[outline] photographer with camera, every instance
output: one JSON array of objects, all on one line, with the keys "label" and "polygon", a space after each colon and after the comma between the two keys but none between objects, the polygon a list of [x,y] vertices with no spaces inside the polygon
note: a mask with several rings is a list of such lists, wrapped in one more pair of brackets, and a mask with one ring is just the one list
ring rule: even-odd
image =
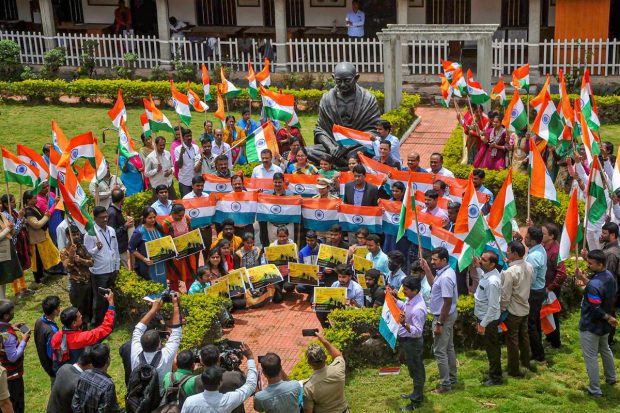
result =
[{"label": "photographer with camera", "polygon": [[257,412],[276,413],[283,413],[299,411],[303,388],[298,381],[294,380],[289,381],[286,373],[282,370],[281,359],[277,354],[270,352],[263,356],[258,358],[263,373],[267,379],[268,383],[267,388],[256,393],[254,399],[254,408]]},{"label": "photographer with camera", "polygon": [[132,373],[142,364],[149,364],[157,370],[160,388],[163,382],[164,376],[172,370],[172,364],[178,350],[182,335],[182,330],[180,319],[179,296],[175,293],[169,294],[172,301],[173,310],[171,334],[163,348],[161,346],[161,339],[158,330],[147,330],[147,326],[162,307],[162,301],[168,300],[168,295],[164,292],[161,299],[153,301],[151,308],[143,317],[134,329],[132,336],[131,355],[131,363]]},{"label": "photographer with camera", "polygon": [[[202,393],[194,395],[188,398],[184,404],[181,413],[230,413],[236,411],[236,408],[243,407],[243,402],[250,397],[255,390],[258,380],[258,374],[252,352],[246,344],[241,344],[240,349],[241,353],[247,358],[247,379],[243,385],[236,390],[226,392],[221,388],[224,384],[224,376],[227,372],[216,364],[219,359],[219,350],[214,346],[206,346],[201,351],[201,359],[205,367],[201,375],[200,380],[205,389]],[[203,352],[208,351],[204,354],[207,359],[203,358]],[[212,364],[207,365],[205,361]]]}]

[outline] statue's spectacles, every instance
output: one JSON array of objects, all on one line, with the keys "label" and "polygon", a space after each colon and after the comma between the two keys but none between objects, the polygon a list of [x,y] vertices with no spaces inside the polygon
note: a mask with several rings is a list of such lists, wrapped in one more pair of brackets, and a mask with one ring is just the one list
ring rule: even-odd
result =
[{"label": "statue's spectacles", "polygon": [[335,78],[335,82],[338,83],[350,83],[354,81],[356,79],[353,77],[349,77],[345,78]]}]

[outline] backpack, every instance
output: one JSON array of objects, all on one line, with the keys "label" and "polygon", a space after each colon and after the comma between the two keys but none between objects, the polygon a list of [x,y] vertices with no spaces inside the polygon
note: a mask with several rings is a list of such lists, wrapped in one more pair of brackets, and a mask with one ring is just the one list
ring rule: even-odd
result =
[{"label": "backpack", "polygon": [[160,389],[158,372],[155,367],[160,363],[162,356],[161,351],[158,351],[155,355],[150,363],[147,363],[143,351],[139,356],[139,364],[131,371],[127,387],[128,391],[125,397],[126,409],[128,413],[150,413],[158,407],[161,401],[162,397]]},{"label": "backpack", "polygon": [[187,381],[193,377],[190,373],[180,380],[176,380],[174,373],[171,373],[172,382],[170,384],[162,400],[160,407],[154,413],[180,413],[184,402],[188,396],[183,389],[183,387]]}]

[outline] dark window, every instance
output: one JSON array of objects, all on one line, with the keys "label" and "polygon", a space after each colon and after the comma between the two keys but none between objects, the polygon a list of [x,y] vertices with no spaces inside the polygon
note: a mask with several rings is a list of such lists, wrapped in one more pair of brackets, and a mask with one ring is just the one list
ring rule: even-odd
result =
[{"label": "dark window", "polygon": [[529,4],[529,0],[502,0],[501,19],[501,27],[528,27]]},{"label": "dark window", "polygon": [[[304,7],[303,0],[286,0],[286,21],[288,27],[304,27],[305,25]],[[275,9],[274,0],[263,0],[263,19],[265,27],[275,27]]]},{"label": "dark window", "polygon": [[13,20],[17,20],[18,16],[16,0],[3,0],[0,3],[0,20],[4,20],[8,21]]},{"label": "dark window", "polygon": [[471,0],[426,0],[426,24],[471,24]]},{"label": "dark window", "polygon": [[205,26],[236,26],[236,4],[235,0],[196,0],[196,6],[198,25]]}]

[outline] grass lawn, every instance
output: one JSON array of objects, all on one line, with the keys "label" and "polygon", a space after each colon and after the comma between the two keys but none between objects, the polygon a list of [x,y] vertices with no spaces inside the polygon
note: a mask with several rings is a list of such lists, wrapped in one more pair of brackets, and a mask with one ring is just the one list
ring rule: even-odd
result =
[{"label": "grass lawn", "polygon": [[615,148],[614,150],[617,151],[617,149],[620,144],[620,124],[605,124],[600,127],[601,132],[601,136],[604,141],[609,141],[613,143]]},{"label": "grass lawn", "polygon": [[[9,102],[0,106],[0,144],[15,152],[17,143],[24,144],[40,152],[43,145],[51,140],[51,121],[56,120],[68,138],[72,137],[90,130],[97,137],[104,155],[111,164],[115,156],[115,149],[118,142],[118,134],[113,131],[106,131],[106,143],[101,143],[102,129],[112,127],[107,111],[110,107],[89,105],[38,105],[22,104]],[[144,111],[142,107],[129,107],[128,112],[128,128],[137,150],[141,147],[140,136],[142,131],[139,118],[140,114]],[[213,111],[206,115],[192,111],[193,119],[190,125],[196,140],[203,131],[203,123],[206,118],[213,121],[215,125],[219,125],[220,120],[213,116]],[[301,129],[302,134],[308,144],[313,141],[312,132],[316,122],[316,115],[300,115]],[[167,108],[164,112],[174,126],[178,123],[178,117],[174,111]],[[168,149],[172,138],[170,133],[163,132],[168,144]],[[241,117],[241,113],[233,113],[238,121]],[[0,183],[4,183],[3,173],[0,179]],[[258,111],[253,119],[257,120]]]}]

